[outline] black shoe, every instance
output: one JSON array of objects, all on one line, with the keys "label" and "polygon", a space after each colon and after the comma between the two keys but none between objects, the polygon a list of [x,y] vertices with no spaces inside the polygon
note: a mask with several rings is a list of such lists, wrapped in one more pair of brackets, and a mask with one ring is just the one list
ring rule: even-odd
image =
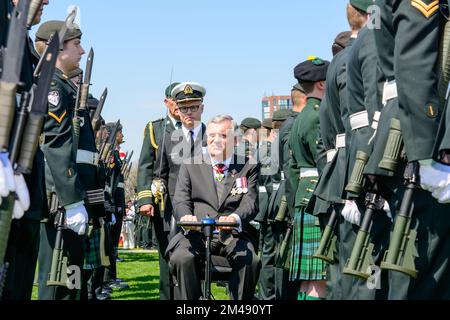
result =
[{"label": "black shoe", "polygon": [[115,278],[117,279],[113,282],[119,283],[124,282],[124,279],[120,278]]},{"label": "black shoe", "polygon": [[113,290],[111,288],[107,287],[106,287],[102,289],[101,293],[104,294],[111,294]]},{"label": "black shoe", "polygon": [[111,295],[106,293],[99,293],[101,294],[96,294],[96,299],[100,301],[110,300],[111,299]]},{"label": "black shoe", "polygon": [[119,291],[124,290],[129,288],[129,285],[123,282],[119,283],[115,282],[117,283],[114,283],[110,285],[109,284],[109,288],[114,289],[112,290],[117,290]]},{"label": "black shoe", "polygon": [[117,257],[116,260],[116,262],[122,262],[125,260],[122,258]]}]

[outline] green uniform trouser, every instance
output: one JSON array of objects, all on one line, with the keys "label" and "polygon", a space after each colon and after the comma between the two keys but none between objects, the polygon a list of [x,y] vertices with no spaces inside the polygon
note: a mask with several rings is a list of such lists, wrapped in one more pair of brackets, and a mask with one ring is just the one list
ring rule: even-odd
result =
[{"label": "green uniform trouser", "polygon": [[159,256],[160,282],[160,300],[169,300],[173,299],[173,289],[171,286],[171,277],[168,262],[165,258],[165,254],[169,241],[169,232],[164,231],[164,227],[163,220],[160,216],[156,216],[152,218],[152,232],[154,236],[155,244],[158,250]]},{"label": "green uniform trouser", "polygon": [[[439,204],[428,191],[418,190],[414,196],[414,208],[411,227],[417,229],[417,238],[416,245],[418,256],[415,260],[415,266],[419,273],[417,279],[413,279],[399,272],[389,271],[389,300],[395,300],[406,299],[411,300],[436,299],[450,299],[450,263],[449,259],[450,249],[450,205]],[[402,187],[396,190],[395,198],[397,207],[399,207],[405,189]]]},{"label": "green uniform trouser", "polygon": [[39,238],[40,222],[23,218],[19,220],[13,220],[11,227],[5,259],[5,261],[9,263],[9,267],[7,272],[6,283],[3,293],[3,300],[31,300],[33,284],[39,249]]},{"label": "green uniform trouser", "polygon": [[[41,223],[40,232],[39,257],[38,259],[39,267],[39,283],[38,300],[76,300],[78,297],[82,282],[80,278],[80,288],[75,288],[71,290],[66,287],[58,286],[47,286],[47,282],[51,269],[53,250],[56,238],[56,230],[52,224],[46,223]],[[63,230],[64,250],[64,255],[68,257],[68,266],[78,266],[81,274],[83,268],[85,244],[84,237],[78,235],[70,230]]]},{"label": "green uniform trouser", "polygon": [[275,267],[278,245],[279,247],[279,241],[280,235],[276,231],[273,224],[265,222],[261,222],[260,237],[260,252],[261,266],[258,290],[260,300],[275,300],[275,288],[276,284],[275,277]]}]

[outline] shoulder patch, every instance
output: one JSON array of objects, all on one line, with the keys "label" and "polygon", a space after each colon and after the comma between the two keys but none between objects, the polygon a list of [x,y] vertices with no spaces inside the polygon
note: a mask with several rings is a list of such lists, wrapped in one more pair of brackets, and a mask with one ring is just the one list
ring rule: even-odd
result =
[{"label": "shoulder patch", "polygon": [[430,4],[426,4],[424,1],[420,0],[411,0],[411,6],[415,8],[419,11],[428,19],[439,10],[439,0],[432,1]]},{"label": "shoulder patch", "polygon": [[60,100],[60,96],[59,91],[50,91],[48,95],[48,101],[51,105],[56,106],[59,104]]}]

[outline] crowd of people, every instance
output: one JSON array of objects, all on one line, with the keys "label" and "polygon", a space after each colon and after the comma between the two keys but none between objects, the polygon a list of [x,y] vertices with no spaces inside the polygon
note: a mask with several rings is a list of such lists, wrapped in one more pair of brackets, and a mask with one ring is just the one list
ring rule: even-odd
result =
[{"label": "crowd of people", "polygon": [[[239,125],[232,116],[225,113],[203,121],[205,86],[191,81],[171,83],[164,92],[165,116],[147,123],[137,168],[136,197],[126,204],[124,187],[131,167],[131,156],[120,150],[124,137],[120,121],[106,123],[100,114],[107,92],[98,100],[89,94],[94,57],[91,49],[84,71],[78,65],[85,52],[81,44],[82,32],[70,13],[65,21],[47,21],[39,25],[34,43],[29,37],[28,30],[39,23],[48,0],[1,0],[0,39],[2,69],[0,91],[0,293],[3,299],[30,300],[35,270],[38,264],[38,298],[42,300],[109,300],[112,290],[123,290],[129,286],[117,276],[118,247],[121,238],[124,248],[154,247],[158,250],[160,300],[196,300],[209,298],[203,279],[205,255],[209,252],[227,265],[227,287],[231,300],[320,300],[450,299],[450,217],[450,135],[448,129],[449,40],[448,35],[449,2],[445,0],[350,0],[344,9],[351,30],[339,33],[331,45],[333,58],[331,62],[314,55],[293,67],[294,84],[291,89],[292,109],[277,109],[270,119],[245,118]],[[209,245],[198,223],[217,223]]]}]

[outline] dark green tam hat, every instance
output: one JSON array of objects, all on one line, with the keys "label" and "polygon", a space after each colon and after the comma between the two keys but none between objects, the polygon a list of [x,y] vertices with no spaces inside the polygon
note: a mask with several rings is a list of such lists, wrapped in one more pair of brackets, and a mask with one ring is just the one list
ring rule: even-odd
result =
[{"label": "dark green tam hat", "polygon": [[177,82],[174,82],[176,83],[173,83],[166,88],[165,93],[165,97],[167,98],[171,98],[171,93],[174,88],[181,83]]},{"label": "dark green tam hat", "polygon": [[326,80],[326,76],[328,68],[330,63],[317,57],[312,56],[305,61],[297,65],[294,69],[294,77],[300,82],[315,82],[322,81]]},{"label": "dark green tam hat", "polygon": [[272,120],[275,121],[284,121],[291,115],[291,111],[288,109],[282,109],[274,112],[273,115]]},{"label": "dark green tam hat", "polygon": [[268,118],[270,119],[264,119],[262,123],[262,127],[263,127],[267,129],[273,129],[272,123],[272,119]]},{"label": "dark green tam hat", "polygon": [[[61,21],[51,20],[53,21],[48,21],[40,25],[39,29],[36,33],[36,41],[48,41],[53,34],[60,31],[64,25],[65,21]],[[81,30],[77,27],[70,29],[68,28],[63,40],[65,42],[72,40],[72,39],[81,38],[82,34]]]},{"label": "dark green tam hat", "polygon": [[241,127],[245,127],[247,129],[257,129],[261,128],[261,121],[255,118],[245,118],[241,123]]},{"label": "dark green tam hat", "polygon": [[367,12],[368,8],[372,5],[374,4],[373,0],[350,0],[350,4],[357,9],[358,9],[364,12]]}]

